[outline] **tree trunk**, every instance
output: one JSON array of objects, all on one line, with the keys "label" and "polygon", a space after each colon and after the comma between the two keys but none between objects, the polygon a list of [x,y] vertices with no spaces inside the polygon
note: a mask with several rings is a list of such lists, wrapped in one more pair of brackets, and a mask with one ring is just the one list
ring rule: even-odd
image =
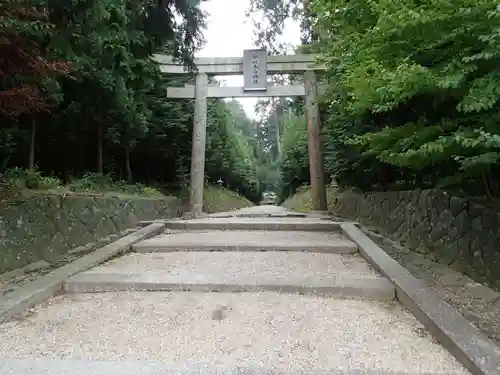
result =
[{"label": "tree trunk", "polygon": [[30,139],[29,152],[28,169],[30,170],[34,170],[35,166],[35,156],[36,136],[36,119],[34,118],[32,119],[31,128],[31,135]]},{"label": "tree trunk", "polygon": [[101,123],[99,123],[97,127],[97,172],[103,175],[103,128]]},{"label": "tree trunk", "polygon": [[131,183],[132,181],[132,172],[130,162],[130,149],[129,147],[125,147],[125,162],[126,176],[126,180]]}]

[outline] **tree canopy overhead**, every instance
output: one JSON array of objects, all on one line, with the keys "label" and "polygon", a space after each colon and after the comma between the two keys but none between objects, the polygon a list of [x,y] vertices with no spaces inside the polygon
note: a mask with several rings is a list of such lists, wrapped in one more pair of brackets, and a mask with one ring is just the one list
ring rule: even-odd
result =
[{"label": "tree canopy overhead", "polygon": [[[499,143],[500,127],[498,122],[499,96],[498,50],[500,15],[498,4],[491,0],[449,2],[442,0],[422,2],[412,0],[390,1],[375,1],[312,0],[308,1],[278,0],[274,2],[255,0],[254,7],[267,15],[291,16],[290,9],[301,8],[302,13],[296,13],[305,27],[303,34],[308,50],[319,51],[327,70],[324,79],[329,88],[322,99],[321,107],[324,129],[326,172],[342,186],[359,188],[366,191],[434,187],[439,186],[469,194],[492,196],[499,194]],[[298,142],[286,152],[291,155],[296,151],[299,159],[304,157]],[[279,34],[279,22],[269,22],[268,34]]]},{"label": "tree canopy overhead", "polygon": [[50,39],[54,26],[48,20],[47,13],[41,3],[16,0],[4,0],[0,6],[0,60],[0,114],[7,116],[16,116],[28,113],[48,110],[49,104],[42,94],[42,86],[48,79],[69,73],[70,65],[65,61],[58,61],[43,54],[43,50]]},{"label": "tree canopy overhead", "polygon": [[[0,4],[0,116],[3,124],[0,130],[0,146],[1,173],[12,167],[38,168],[41,173],[54,176],[66,182],[94,171],[101,175],[108,174],[114,178],[180,189],[187,183],[190,163],[193,102],[185,100],[166,100],[166,87],[188,84],[194,77],[178,77],[162,74],[157,63],[152,58],[153,53],[166,53],[189,65],[203,43],[204,15],[200,7],[202,0],[69,0],[9,1]],[[214,101],[209,105],[209,123],[207,181],[217,181],[221,175],[229,186],[257,200],[260,193],[260,184],[257,174],[256,146],[253,142],[253,123],[234,102]]]},{"label": "tree canopy overhead", "polygon": [[[498,163],[500,156],[498,45],[499,10],[493,0],[470,0],[417,2],[413,0],[390,1],[296,0],[253,1],[250,11],[258,15],[257,44],[279,54],[285,50],[279,38],[286,20],[292,17],[301,23],[302,39],[297,51],[318,53],[327,70],[319,76],[328,87],[320,102],[325,149],[325,173],[342,187],[356,187],[364,191],[438,187],[494,198],[500,187]],[[166,87],[192,83],[192,78],[163,75],[151,54],[168,52],[188,64],[203,42],[204,15],[198,1],[53,0],[21,1],[8,0],[0,4],[0,112],[1,170],[19,166],[42,171],[66,181],[90,171],[129,181],[180,187],[186,184],[190,163],[193,102],[184,100],[166,100]],[[212,100],[209,106],[209,133],[207,139],[207,180],[217,182],[221,176],[227,185],[257,200],[263,189],[279,189],[286,195],[308,180],[307,147],[302,99],[259,102],[260,118],[250,120],[236,101]]]}]

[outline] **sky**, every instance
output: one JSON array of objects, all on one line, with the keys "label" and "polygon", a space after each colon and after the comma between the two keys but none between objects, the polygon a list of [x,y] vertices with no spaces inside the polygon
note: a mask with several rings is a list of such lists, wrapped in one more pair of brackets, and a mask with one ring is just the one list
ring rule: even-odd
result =
[{"label": "sky", "polygon": [[[250,0],[210,0],[203,3],[203,10],[207,12],[208,16],[206,21],[207,29],[203,31],[206,42],[204,48],[196,55],[200,57],[243,57],[243,49],[249,49],[256,48],[253,42],[253,27],[251,19],[245,18],[245,11],[249,8]],[[300,44],[300,32],[299,25],[290,19],[285,26],[283,36],[280,40],[296,45]],[[247,114],[250,118],[255,118],[254,107],[259,98],[238,98],[237,100],[242,104]],[[225,76],[219,78],[225,81],[220,85],[227,86],[243,86],[243,76]]]}]

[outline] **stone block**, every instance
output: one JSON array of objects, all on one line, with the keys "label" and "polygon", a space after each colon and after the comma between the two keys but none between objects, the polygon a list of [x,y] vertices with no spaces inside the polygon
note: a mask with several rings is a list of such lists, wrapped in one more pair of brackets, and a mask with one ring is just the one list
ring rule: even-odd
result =
[{"label": "stone block", "polygon": [[495,230],[499,228],[500,226],[500,215],[495,212],[488,210],[490,209],[485,209],[482,214],[481,217],[481,225],[484,230]]},{"label": "stone block", "polygon": [[445,211],[449,210],[449,196],[443,192],[437,191],[436,194],[436,198],[434,202],[434,205],[439,214]]},{"label": "stone block", "polygon": [[449,208],[453,216],[457,216],[460,213],[466,210],[468,205],[468,202],[462,198],[451,196],[450,199],[449,204],[450,204]]},{"label": "stone block", "polygon": [[79,218],[78,214],[71,211],[68,211],[61,215],[61,219],[57,225],[60,229],[59,233],[63,233],[65,237],[68,244],[76,246],[92,241],[95,239],[92,232],[88,230],[85,223]]},{"label": "stone block", "polygon": [[454,218],[450,224],[451,225],[457,228],[458,232],[464,234],[468,232],[471,228],[471,221],[467,211],[463,210],[460,211],[454,214],[452,209],[450,209],[450,210],[451,215],[455,217]]},{"label": "stone block", "polygon": [[[433,257],[446,264],[459,262],[469,274],[482,280],[486,277],[490,284],[500,283],[500,215],[476,203],[460,197],[455,197],[445,191],[429,189],[423,190],[360,194],[351,193],[340,195],[337,200],[335,213],[350,219],[359,220],[361,224],[378,227],[381,233],[394,240],[398,240],[415,250],[426,248],[433,252]],[[476,253],[480,254],[481,263],[472,255]],[[359,207],[359,211],[353,207]]]},{"label": "stone block", "polygon": [[239,275],[197,275],[171,275],[164,273],[118,274],[85,272],[72,277],[65,282],[64,289],[67,293],[85,293],[125,291],[181,291],[204,292],[210,291],[215,292],[263,292],[270,291],[318,295],[333,297],[346,297],[373,300],[392,301],[395,297],[395,290],[391,283],[383,278],[355,276],[335,277],[310,277],[306,279],[291,279],[271,277]]},{"label": "stone block", "polygon": [[422,193],[422,191],[421,189],[417,189],[412,191],[411,192],[411,201],[412,205],[417,206],[419,206]]}]

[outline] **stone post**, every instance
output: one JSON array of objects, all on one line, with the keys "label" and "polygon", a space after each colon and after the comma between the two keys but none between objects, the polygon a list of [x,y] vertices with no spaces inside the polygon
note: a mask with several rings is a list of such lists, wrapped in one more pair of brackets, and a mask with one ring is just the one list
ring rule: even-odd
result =
[{"label": "stone post", "polygon": [[307,131],[308,139],[308,149],[309,163],[310,179],[313,211],[326,212],[327,208],[323,158],[321,136],[321,129],[319,115],[319,107],[317,103],[317,85],[315,71],[304,71],[304,81],[305,91]]},{"label": "stone post", "polygon": [[203,202],[204,180],[205,158],[206,143],[207,111],[207,96],[208,76],[204,73],[199,73],[196,78],[195,93],[194,122],[193,130],[191,163],[190,182],[190,213],[195,217],[203,215]]}]

